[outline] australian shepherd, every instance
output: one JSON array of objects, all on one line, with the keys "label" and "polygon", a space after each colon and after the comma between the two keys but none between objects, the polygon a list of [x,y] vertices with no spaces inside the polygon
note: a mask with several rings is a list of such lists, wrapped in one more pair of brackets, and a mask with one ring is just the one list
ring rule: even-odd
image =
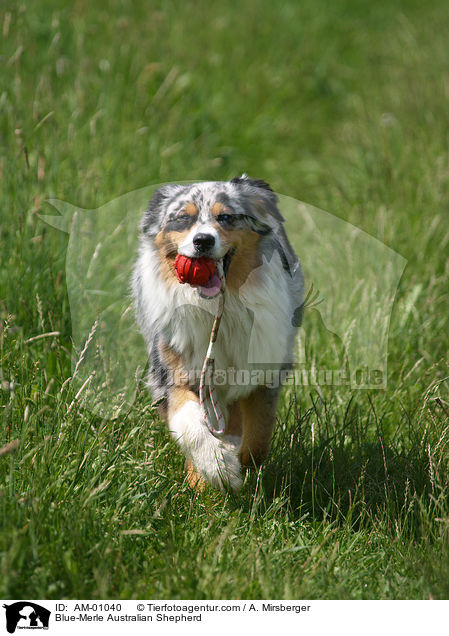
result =
[{"label": "australian shepherd", "polygon": [[[204,182],[187,185],[164,185],[156,191],[142,219],[139,253],[133,276],[133,289],[138,323],[147,345],[150,364],[148,383],[173,436],[186,456],[187,479],[193,487],[202,488],[206,482],[221,489],[229,487],[235,492],[242,484],[242,467],[260,466],[269,451],[280,389],[279,384],[272,382],[273,371],[286,369],[293,362],[293,350],[303,302],[303,280],[300,265],[286,235],[276,196],[267,183],[243,176],[227,182]],[[215,434],[205,424],[199,397],[200,374],[209,344],[219,294],[224,293],[225,305],[215,345],[215,370],[217,395],[226,423],[224,434]],[[175,270],[175,260],[179,255],[192,259],[212,259],[222,273],[221,278],[215,273],[204,285],[180,283]]]}]

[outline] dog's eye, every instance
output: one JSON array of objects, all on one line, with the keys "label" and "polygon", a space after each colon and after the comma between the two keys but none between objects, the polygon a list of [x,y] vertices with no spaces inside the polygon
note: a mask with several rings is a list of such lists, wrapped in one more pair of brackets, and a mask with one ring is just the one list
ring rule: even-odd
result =
[{"label": "dog's eye", "polygon": [[222,225],[232,225],[233,221],[233,216],[230,214],[221,214],[217,217],[217,221]]},{"label": "dog's eye", "polygon": [[165,226],[165,231],[183,231],[187,229],[193,225],[195,218],[187,214],[182,214],[175,217],[169,218]]}]

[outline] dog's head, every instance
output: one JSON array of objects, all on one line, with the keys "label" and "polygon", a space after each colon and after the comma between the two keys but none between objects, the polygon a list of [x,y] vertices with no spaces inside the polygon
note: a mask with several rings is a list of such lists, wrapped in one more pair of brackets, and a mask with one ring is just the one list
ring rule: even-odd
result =
[{"label": "dog's head", "polygon": [[270,245],[279,248],[288,270],[296,259],[286,238],[282,225],[283,219],[277,207],[277,197],[266,182],[249,178],[245,175],[227,182],[204,182],[187,185],[165,185],[157,190],[150,202],[142,223],[142,234],[154,243],[161,260],[161,269],[168,284],[179,284],[175,275],[174,262],[178,253],[190,258],[210,258],[222,264],[228,289],[237,289],[243,284],[252,270],[260,265],[263,251]]}]

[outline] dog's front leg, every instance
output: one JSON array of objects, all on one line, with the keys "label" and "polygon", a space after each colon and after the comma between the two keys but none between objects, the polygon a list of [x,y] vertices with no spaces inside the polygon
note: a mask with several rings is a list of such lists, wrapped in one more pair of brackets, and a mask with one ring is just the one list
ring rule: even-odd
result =
[{"label": "dog's front leg", "polygon": [[168,398],[168,421],[170,433],[179,444],[187,458],[187,464],[189,483],[200,489],[204,484],[204,480],[208,482],[213,486],[222,489],[229,487],[234,491],[238,490],[242,483],[241,466],[235,448],[211,434],[203,420],[198,396],[186,387],[176,386],[171,389]]},{"label": "dog's front leg", "polygon": [[260,466],[266,458],[269,451],[276,414],[279,392],[278,388],[259,387],[246,398],[239,400],[239,406],[242,416],[243,430],[242,441],[239,453],[240,459],[243,465],[249,467]]}]

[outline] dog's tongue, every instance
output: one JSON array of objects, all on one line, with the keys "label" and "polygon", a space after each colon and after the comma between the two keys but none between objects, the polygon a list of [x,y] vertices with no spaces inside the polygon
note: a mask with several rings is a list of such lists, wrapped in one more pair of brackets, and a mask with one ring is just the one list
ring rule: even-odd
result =
[{"label": "dog's tongue", "polygon": [[199,287],[202,295],[206,297],[211,298],[215,297],[220,291],[222,286],[222,282],[217,274],[215,272],[208,282],[204,285]]}]

